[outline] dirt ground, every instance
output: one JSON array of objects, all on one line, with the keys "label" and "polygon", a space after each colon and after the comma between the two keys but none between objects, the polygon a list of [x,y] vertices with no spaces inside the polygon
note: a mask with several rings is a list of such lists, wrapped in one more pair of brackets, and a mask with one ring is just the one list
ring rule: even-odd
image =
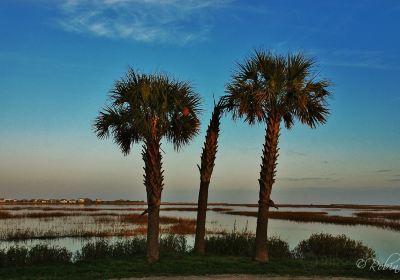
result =
[{"label": "dirt ground", "polygon": [[335,277],[305,277],[283,276],[277,276],[275,277],[259,275],[237,275],[231,274],[233,275],[217,275],[195,276],[185,276],[163,277],[157,277],[135,278],[125,278],[122,280],[140,280],[138,279],[147,280],[170,280],[174,279],[181,280],[227,280],[231,279],[238,280],[315,280],[319,279],[334,280],[363,280],[363,278]]}]

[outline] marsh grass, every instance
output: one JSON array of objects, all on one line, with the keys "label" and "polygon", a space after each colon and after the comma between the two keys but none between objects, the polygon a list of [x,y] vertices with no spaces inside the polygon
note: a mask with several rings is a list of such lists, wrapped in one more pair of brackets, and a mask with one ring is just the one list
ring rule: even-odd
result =
[{"label": "marsh grass", "polygon": [[8,219],[13,216],[12,215],[10,212],[6,211],[0,211],[0,219]]},{"label": "marsh grass", "polygon": [[194,234],[196,230],[196,226],[195,223],[189,222],[184,222],[180,223],[174,224],[167,228],[166,230],[168,233],[175,234]]},{"label": "marsh grass", "polygon": [[[75,206],[71,207],[23,206],[13,206],[0,208],[0,219],[5,219],[4,224],[0,228],[0,240],[7,241],[13,241],[35,239],[52,239],[68,237],[73,238],[108,237],[114,236],[118,237],[142,235],[146,234],[147,215],[140,216],[140,212],[132,213],[133,210],[142,210],[146,208],[124,208],[120,207],[106,208],[92,208]],[[354,217],[336,216],[330,215],[326,212],[288,211],[270,211],[269,215],[270,219],[278,219],[299,222],[315,222],[348,225],[366,225],[395,230],[400,230],[400,212],[383,211],[383,206],[323,205],[325,207],[332,209],[358,207],[367,209],[374,208],[370,211],[354,213]],[[195,234],[195,219],[161,216],[161,232],[171,234]],[[257,211],[234,211],[230,208],[224,206],[233,204],[210,204],[209,211],[215,211],[223,214],[256,217]],[[166,204],[161,211],[193,211],[198,209],[185,204],[172,207],[173,204]],[[219,228],[206,230],[208,234],[221,235],[226,235],[226,230]],[[322,205],[309,205],[310,208]],[[32,209],[40,211],[27,212]]]},{"label": "marsh grass", "polygon": [[[38,239],[40,240],[66,238],[78,238],[107,237],[128,237],[141,235],[145,235],[147,232],[147,226],[139,226],[131,229],[120,229],[116,228],[103,230],[101,229],[86,229],[82,228],[76,229],[69,229],[62,231],[58,230],[50,229],[43,231],[38,230],[38,231],[27,229],[16,229],[10,232],[2,233],[0,231],[0,241],[14,241],[31,240]],[[170,227],[161,228],[161,233],[171,233],[190,234],[194,232],[186,233],[185,228],[181,229],[181,227],[178,223]],[[185,227],[185,223],[182,223],[183,227]]]},{"label": "marsh grass", "polygon": [[400,220],[400,212],[385,212],[378,211],[374,212],[358,212],[353,214],[358,217],[368,218],[372,218],[376,219],[377,218],[393,220]]},{"label": "marsh grass", "polygon": [[[142,224],[147,224],[147,215],[143,215],[134,213],[136,214],[128,214],[120,215],[119,218],[120,221],[125,223]],[[190,223],[194,224],[197,222],[193,219],[190,219],[173,217],[165,216],[161,216],[160,219],[160,223],[163,224],[171,224]]]},{"label": "marsh grass", "polygon": [[[366,225],[390,229],[398,231],[400,230],[400,223],[391,221],[387,221],[382,219],[371,218],[365,217],[349,217],[345,216],[329,215],[325,212],[299,212],[289,211],[285,212],[271,211],[267,214],[270,219],[274,219],[287,220],[297,222],[315,222],[335,224],[348,225]],[[257,211],[228,211],[223,213],[231,215],[257,217]]]},{"label": "marsh grass", "polygon": [[[124,215],[113,216],[99,215],[92,216],[93,222],[85,219],[86,218],[75,220],[77,217],[73,218],[65,217],[58,217],[53,220],[47,220],[43,223],[36,226],[29,226],[28,222],[21,219],[16,219],[16,221],[22,221],[20,225],[12,222],[4,227],[0,229],[0,241],[17,241],[35,239],[42,239],[75,238],[108,237],[114,236],[118,237],[142,235],[146,234],[147,230],[147,216],[143,216],[139,214],[122,214]],[[161,228],[161,233],[176,234],[193,234],[195,231],[195,219],[190,219],[164,216],[160,218]]]},{"label": "marsh grass", "polygon": [[[58,211],[69,212],[88,212],[111,211],[119,211],[123,212],[130,211],[143,211],[147,209],[142,207],[140,208],[126,208],[128,207],[122,208],[123,207],[117,208],[99,208],[101,207],[95,208],[74,206],[70,207],[53,207],[31,206],[14,206],[12,207],[0,207],[0,220],[1,218],[1,212],[4,211],[45,211],[50,212],[48,215],[52,212]],[[197,212],[197,207],[162,207],[159,211],[174,211],[193,212]],[[228,211],[233,210],[232,208],[222,207],[211,207],[206,210],[211,211],[218,211],[216,212],[224,211]]]}]

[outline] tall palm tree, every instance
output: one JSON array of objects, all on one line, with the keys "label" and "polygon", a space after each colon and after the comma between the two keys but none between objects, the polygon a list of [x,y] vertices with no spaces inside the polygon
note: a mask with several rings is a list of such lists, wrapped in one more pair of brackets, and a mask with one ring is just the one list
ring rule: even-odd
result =
[{"label": "tall palm tree", "polygon": [[195,252],[201,255],[205,254],[205,229],[208,200],[208,190],[215,162],[218,145],[219,130],[221,114],[225,108],[224,103],[224,99],[220,99],[220,101],[215,105],[209,125],[206,132],[206,135],[201,157],[201,166],[198,166],[200,173],[200,184],[198,200],[197,219],[195,241]]},{"label": "tall palm tree", "polygon": [[318,80],[312,74],[314,63],[313,59],[307,57],[302,54],[290,54],[286,57],[256,50],[253,55],[242,64],[238,64],[238,69],[232,76],[232,80],[226,85],[228,108],[235,118],[242,117],[251,125],[257,122],[266,123],[267,125],[262,157],[261,169],[259,181],[259,201],[255,247],[254,260],[261,262],[268,262],[267,241],[268,211],[271,204],[270,197],[275,178],[278,154],[278,143],[282,121],[287,130],[293,126],[296,119],[314,129],[318,123],[326,123],[326,118],[329,113],[327,106],[327,98],[331,95],[328,90],[329,82],[325,80]]},{"label": "tall palm tree", "polygon": [[130,68],[126,77],[116,81],[110,95],[111,103],[102,110],[94,123],[94,130],[99,138],[113,137],[114,141],[120,148],[124,156],[130,153],[132,144],[143,143],[142,150],[142,156],[145,165],[144,184],[147,192],[148,214],[147,241],[147,258],[150,263],[159,260],[159,213],[164,179],[162,165],[161,144],[162,139],[172,142],[176,150],[189,143],[198,132],[200,123],[198,118],[200,101],[199,97],[188,83],[172,80],[165,75],[157,74],[145,74],[139,73]]}]

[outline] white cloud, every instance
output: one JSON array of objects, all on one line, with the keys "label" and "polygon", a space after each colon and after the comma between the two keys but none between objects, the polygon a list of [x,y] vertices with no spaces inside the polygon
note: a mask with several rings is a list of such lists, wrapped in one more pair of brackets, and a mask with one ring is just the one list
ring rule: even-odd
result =
[{"label": "white cloud", "polygon": [[380,70],[387,70],[391,69],[395,70],[399,70],[398,64],[399,60],[399,57],[397,53],[393,53],[375,50],[347,49],[340,49],[328,50],[318,49],[314,49],[309,53],[321,58],[321,64],[329,65],[332,66],[345,67],[364,68]]},{"label": "white cloud", "polygon": [[66,30],[72,32],[87,33],[102,37],[131,39],[142,42],[156,42],[163,43],[184,44],[191,41],[202,40],[206,38],[210,30],[212,23],[212,17],[210,12],[227,6],[232,0],[64,0],[61,6],[62,19],[60,19],[61,26]]}]

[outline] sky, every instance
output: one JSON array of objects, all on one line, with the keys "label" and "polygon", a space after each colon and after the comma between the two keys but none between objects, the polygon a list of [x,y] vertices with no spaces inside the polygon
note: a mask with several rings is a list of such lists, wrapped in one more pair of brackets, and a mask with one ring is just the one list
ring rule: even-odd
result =
[{"label": "sky", "polygon": [[[372,1],[364,0],[344,1],[284,0],[249,1],[229,0],[1,0],[0,9],[0,197],[32,198],[37,197],[85,197],[109,199],[145,199],[142,172],[141,145],[135,146],[129,156],[123,156],[112,140],[98,140],[92,130],[92,122],[104,104],[114,81],[124,76],[129,67],[148,73],[160,72],[191,83],[203,99],[202,128],[197,138],[178,154],[168,142],[163,141],[165,177],[164,201],[196,201],[199,183],[198,164],[207,124],[211,114],[213,99],[224,94],[225,86],[237,65],[257,49],[269,50],[276,54],[300,51],[316,60],[315,74],[331,81],[330,115],[326,124],[313,130],[298,123],[289,131],[284,129],[281,134],[277,178],[272,195],[278,203],[315,203],[322,202],[397,203],[400,196],[400,96],[398,84],[400,73],[400,3],[396,0]],[[218,155],[210,189],[210,201],[243,202],[258,202],[258,182],[265,125],[248,126],[241,121],[233,122],[229,116],[223,116]]]}]

